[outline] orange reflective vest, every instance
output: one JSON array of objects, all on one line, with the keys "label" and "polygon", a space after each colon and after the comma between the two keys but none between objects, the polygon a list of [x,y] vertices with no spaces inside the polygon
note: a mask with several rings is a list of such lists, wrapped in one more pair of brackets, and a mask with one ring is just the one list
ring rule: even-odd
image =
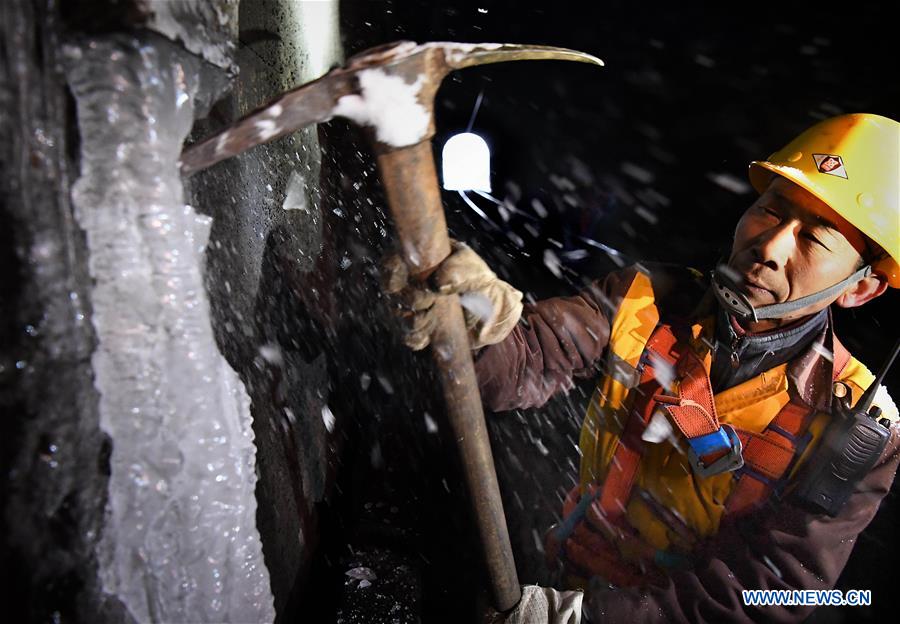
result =
[{"label": "orange reflective vest", "polygon": [[[561,560],[574,580],[598,576],[619,586],[652,584],[668,568],[689,565],[694,545],[717,532],[721,523],[753,510],[786,485],[807,458],[831,416],[802,402],[790,384],[785,363],[713,396],[709,383],[712,318],[681,329],[661,323],[650,277],[637,271],[611,321],[605,371],[589,404],[580,437],[580,483],[569,494],[564,505],[562,522],[547,533],[547,557]],[[848,384],[855,402],[875,377],[834,339],[834,379]],[[663,441],[645,441],[648,424],[662,415],[671,428]],[[897,419],[896,409],[888,398],[880,405],[889,419]]]}]

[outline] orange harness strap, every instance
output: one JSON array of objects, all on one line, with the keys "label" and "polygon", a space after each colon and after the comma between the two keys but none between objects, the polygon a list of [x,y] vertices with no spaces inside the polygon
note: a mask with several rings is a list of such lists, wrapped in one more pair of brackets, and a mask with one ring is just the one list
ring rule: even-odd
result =
[{"label": "orange harness strap", "polygon": [[647,572],[623,560],[617,544],[626,541],[633,544],[640,555],[640,559],[652,558],[652,550],[637,537],[624,519],[626,507],[631,494],[643,450],[641,436],[655,409],[653,398],[663,391],[653,371],[653,362],[666,366],[676,358],[673,352],[677,341],[672,331],[654,331],[646,345],[645,354],[653,354],[645,363],[637,386],[631,390],[642,398],[635,402],[625,422],[623,431],[602,485],[590,484],[585,492],[577,485],[570,491],[563,508],[563,522],[547,533],[545,542],[546,554],[550,563],[563,557],[575,574],[590,577],[599,576],[619,586],[640,585]]},{"label": "orange harness strap", "polygon": [[640,399],[636,402],[626,421],[625,426],[609,467],[599,500],[599,510],[607,522],[616,523],[624,516],[644,447],[641,437],[655,410],[655,399],[662,393],[662,388],[657,378],[655,366],[670,366],[676,357],[674,352],[677,342],[675,335],[667,326],[660,326],[652,333],[644,352],[649,355],[644,362],[639,384],[632,392],[638,392]]},{"label": "orange harness strap", "polygon": [[833,377],[833,381],[837,380],[844,369],[849,362],[851,355],[844,345],[840,341],[837,336],[833,334],[833,368],[834,372]]},{"label": "orange harness strap", "polygon": [[805,447],[808,439],[801,439],[801,435],[811,418],[815,413],[815,409],[798,402],[792,397],[761,434],[743,431],[738,432],[743,444],[743,456],[744,464],[735,474],[736,482],[725,502],[725,516],[732,520],[755,508],[767,499],[776,485],[784,478],[798,453],[798,446]]}]

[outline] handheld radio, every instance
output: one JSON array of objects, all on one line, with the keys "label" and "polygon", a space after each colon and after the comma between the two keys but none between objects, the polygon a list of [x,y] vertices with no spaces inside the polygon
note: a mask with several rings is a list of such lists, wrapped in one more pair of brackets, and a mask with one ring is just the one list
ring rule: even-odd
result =
[{"label": "handheld radio", "polygon": [[880,408],[872,405],[875,394],[900,350],[900,339],[895,344],[889,357],[876,378],[860,398],[856,405],[852,407],[850,389],[840,381],[833,384],[832,419],[823,435],[819,448],[815,451],[805,474],[798,486],[796,494],[802,502],[816,511],[834,517],[846,502],[856,485],[873,467],[881,455],[890,436],[890,420],[882,417]]}]

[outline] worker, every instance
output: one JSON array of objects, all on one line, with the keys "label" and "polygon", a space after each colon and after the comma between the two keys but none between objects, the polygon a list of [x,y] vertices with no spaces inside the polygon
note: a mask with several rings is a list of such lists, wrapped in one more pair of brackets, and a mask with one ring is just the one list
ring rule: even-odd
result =
[{"label": "worker", "polygon": [[[900,457],[897,407],[879,385],[870,417],[858,420],[875,441],[856,457],[848,428],[853,406],[873,382],[874,374],[847,351],[837,338],[829,306],[855,308],[900,285],[900,123],[873,114],[849,114],[819,122],[765,160],[751,162],[748,176],[759,197],[737,222],[730,254],[709,277],[689,269],[636,265],[596,280],[575,296],[546,299],[523,307],[521,292],[498,278],[474,251],[460,243],[432,276],[430,287],[408,283],[403,263],[391,262],[386,289],[400,296],[406,343],[415,350],[426,347],[437,320],[430,311],[436,297],[452,293],[462,295],[480,390],[485,405],[495,411],[542,406],[555,393],[572,388],[573,377],[597,377],[597,386],[587,408],[580,437],[581,471],[562,508],[561,521],[546,533],[546,553],[569,587],[562,590],[526,585],[520,605],[497,621],[567,623],[611,621],[801,621],[813,606],[752,606],[741,591],[756,589],[833,589],[860,532],[869,524],[891,486]],[[834,479],[830,467],[844,461],[862,461],[863,472],[848,479]]]}]

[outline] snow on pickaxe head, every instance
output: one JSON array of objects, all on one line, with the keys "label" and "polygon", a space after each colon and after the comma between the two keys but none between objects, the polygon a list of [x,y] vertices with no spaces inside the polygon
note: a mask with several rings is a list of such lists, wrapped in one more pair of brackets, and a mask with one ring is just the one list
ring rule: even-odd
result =
[{"label": "snow on pickaxe head", "polygon": [[[188,148],[181,156],[181,170],[186,176],[261,144],[280,138],[311,124],[324,122],[340,115],[364,127],[374,145],[379,173],[410,273],[424,280],[451,251],[430,142],[434,132],[433,98],[445,76],[452,70],[492,63],[519,60],[567,60],[602,65],[600,58],[564,48],[505,44],[423,43],[400,41],[364,51],[322,77],[283,94],[212,137]],[[462,312],[457,295],[439,298],[434,305],[439,322],[431,340],[432,354],[440,377],[449,419],[457,443],[490,577],[495,608],[502,612],[512,608],[519,600],[520,592]]]}]

